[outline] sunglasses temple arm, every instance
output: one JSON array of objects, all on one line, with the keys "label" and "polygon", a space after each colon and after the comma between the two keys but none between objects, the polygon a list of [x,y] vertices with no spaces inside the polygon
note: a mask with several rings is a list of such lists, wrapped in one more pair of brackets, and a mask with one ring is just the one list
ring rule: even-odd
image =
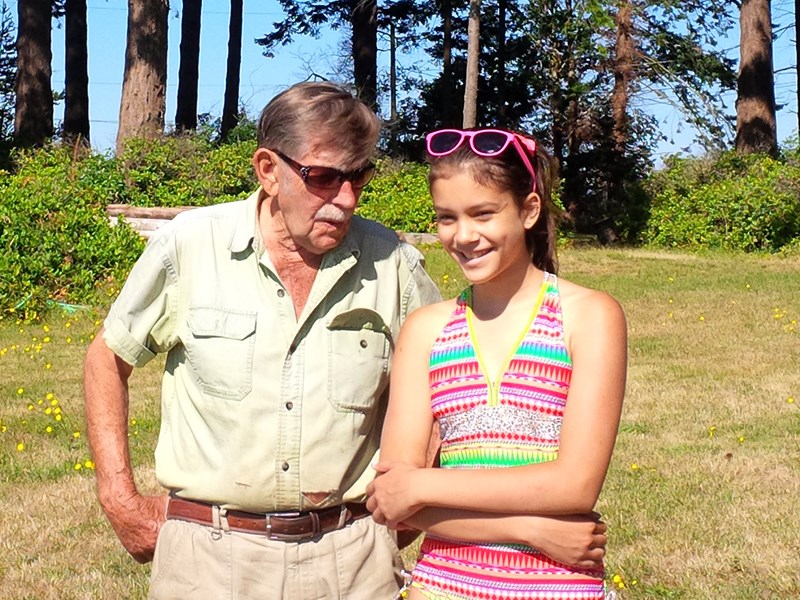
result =
[{"label": "sunglasses temple arm", "polygon": [[512,141],[516,148],[522,160],[532,177],[532,192],[537,192],[537,183],[536,172],[528,156],[527,152],[523,146],[515,136],[514,136]]}]

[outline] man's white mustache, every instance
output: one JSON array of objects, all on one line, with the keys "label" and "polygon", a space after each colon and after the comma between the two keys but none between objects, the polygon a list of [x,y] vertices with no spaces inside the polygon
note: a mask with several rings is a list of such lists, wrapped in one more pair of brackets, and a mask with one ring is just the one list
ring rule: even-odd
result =
[{"label": "man's white mustache", "polygon": [[347,220],[348,216],[343,210],[335,206],[327,204],[329,205],[324,205],[319,209],[315,215],[315,219],[336,222],[343,222]]}]

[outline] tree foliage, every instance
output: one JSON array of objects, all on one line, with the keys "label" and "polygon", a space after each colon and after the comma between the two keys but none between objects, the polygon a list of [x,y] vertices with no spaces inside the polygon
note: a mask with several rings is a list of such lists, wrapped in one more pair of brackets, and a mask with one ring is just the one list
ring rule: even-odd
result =
[{"label": "tree foliage", "polygon": [[[578,228],[587,232],[611,218],[626,220],[619,228],[632,231],[642,223],[635,205],[641,195],[634,184],[650,169],[650,154],[658,139],[655,119],[636,106],[643,93],[654,93],[678,107],[698,129],[702,143],[711,149],[728,144],[732,125],[720,96],[720,90],[732,89],[735,82],[732,62],[716,47],[717,41],[732,25],[731,3],[677,2],[673,0],[629,0],[631,49],[627,61],[627,140],[615,147],[608,139],[618,137],[611,100],[619,70],[617,60],[617,12],[621,3],[607,0],[533,0],[512,4],[501,0],[484,0],[481,15],[481,45],[477,124],[515,127],[530,131],[552,149],[563,181],[562,202]],[[448,92],[454,98],[463,97],[466,57],[468,4],[463,0],[452,3],[451,72],[413,85],[421,92],[404,106],[408,144],[398,143],[411,156],[421,151],[418,141],[426,130],[443,125],[459,125],[461,114],[452,114],[439,99]],[[438,19],[422,37],[423,47],[435,63],[443,64],[443,19]]]}]

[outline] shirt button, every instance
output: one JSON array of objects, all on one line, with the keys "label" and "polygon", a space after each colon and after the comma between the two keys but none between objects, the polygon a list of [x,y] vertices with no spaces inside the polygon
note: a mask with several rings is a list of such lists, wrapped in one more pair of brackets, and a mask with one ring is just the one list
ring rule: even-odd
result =
[{"label": "shirt button", "polygon": [[278,289],[277,292],[278,297],[283,298],[285,295],[285,291],[282,289]]},{"label": "shirt button", "polygon": [[292,410],[293,408],[293,403],[290,401],[285,403],[285,406],[287,410]]},{"label": "shirt button", "polygon": [[288,463],[289,462],[284,462],[281,466],[281,467],[284,472],[288,471],[290,466]]},{"label": "shirt button", "polygon": [[363,338],[360,342],[360,346],[363,348],[365,348],[368,346],[368,342],[365,340]]}]

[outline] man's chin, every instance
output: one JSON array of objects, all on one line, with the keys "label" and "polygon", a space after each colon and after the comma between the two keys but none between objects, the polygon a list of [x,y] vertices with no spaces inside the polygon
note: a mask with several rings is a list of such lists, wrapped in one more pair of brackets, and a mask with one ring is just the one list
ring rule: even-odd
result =
[{"label": "man's chin", "polygon": [[318,254],[322,254],[338,246],[344,238],[348,230],[347,223],[340,228],[327,231],[323,233],[319,233],[309,238],[309,245],[308,249]]}]

